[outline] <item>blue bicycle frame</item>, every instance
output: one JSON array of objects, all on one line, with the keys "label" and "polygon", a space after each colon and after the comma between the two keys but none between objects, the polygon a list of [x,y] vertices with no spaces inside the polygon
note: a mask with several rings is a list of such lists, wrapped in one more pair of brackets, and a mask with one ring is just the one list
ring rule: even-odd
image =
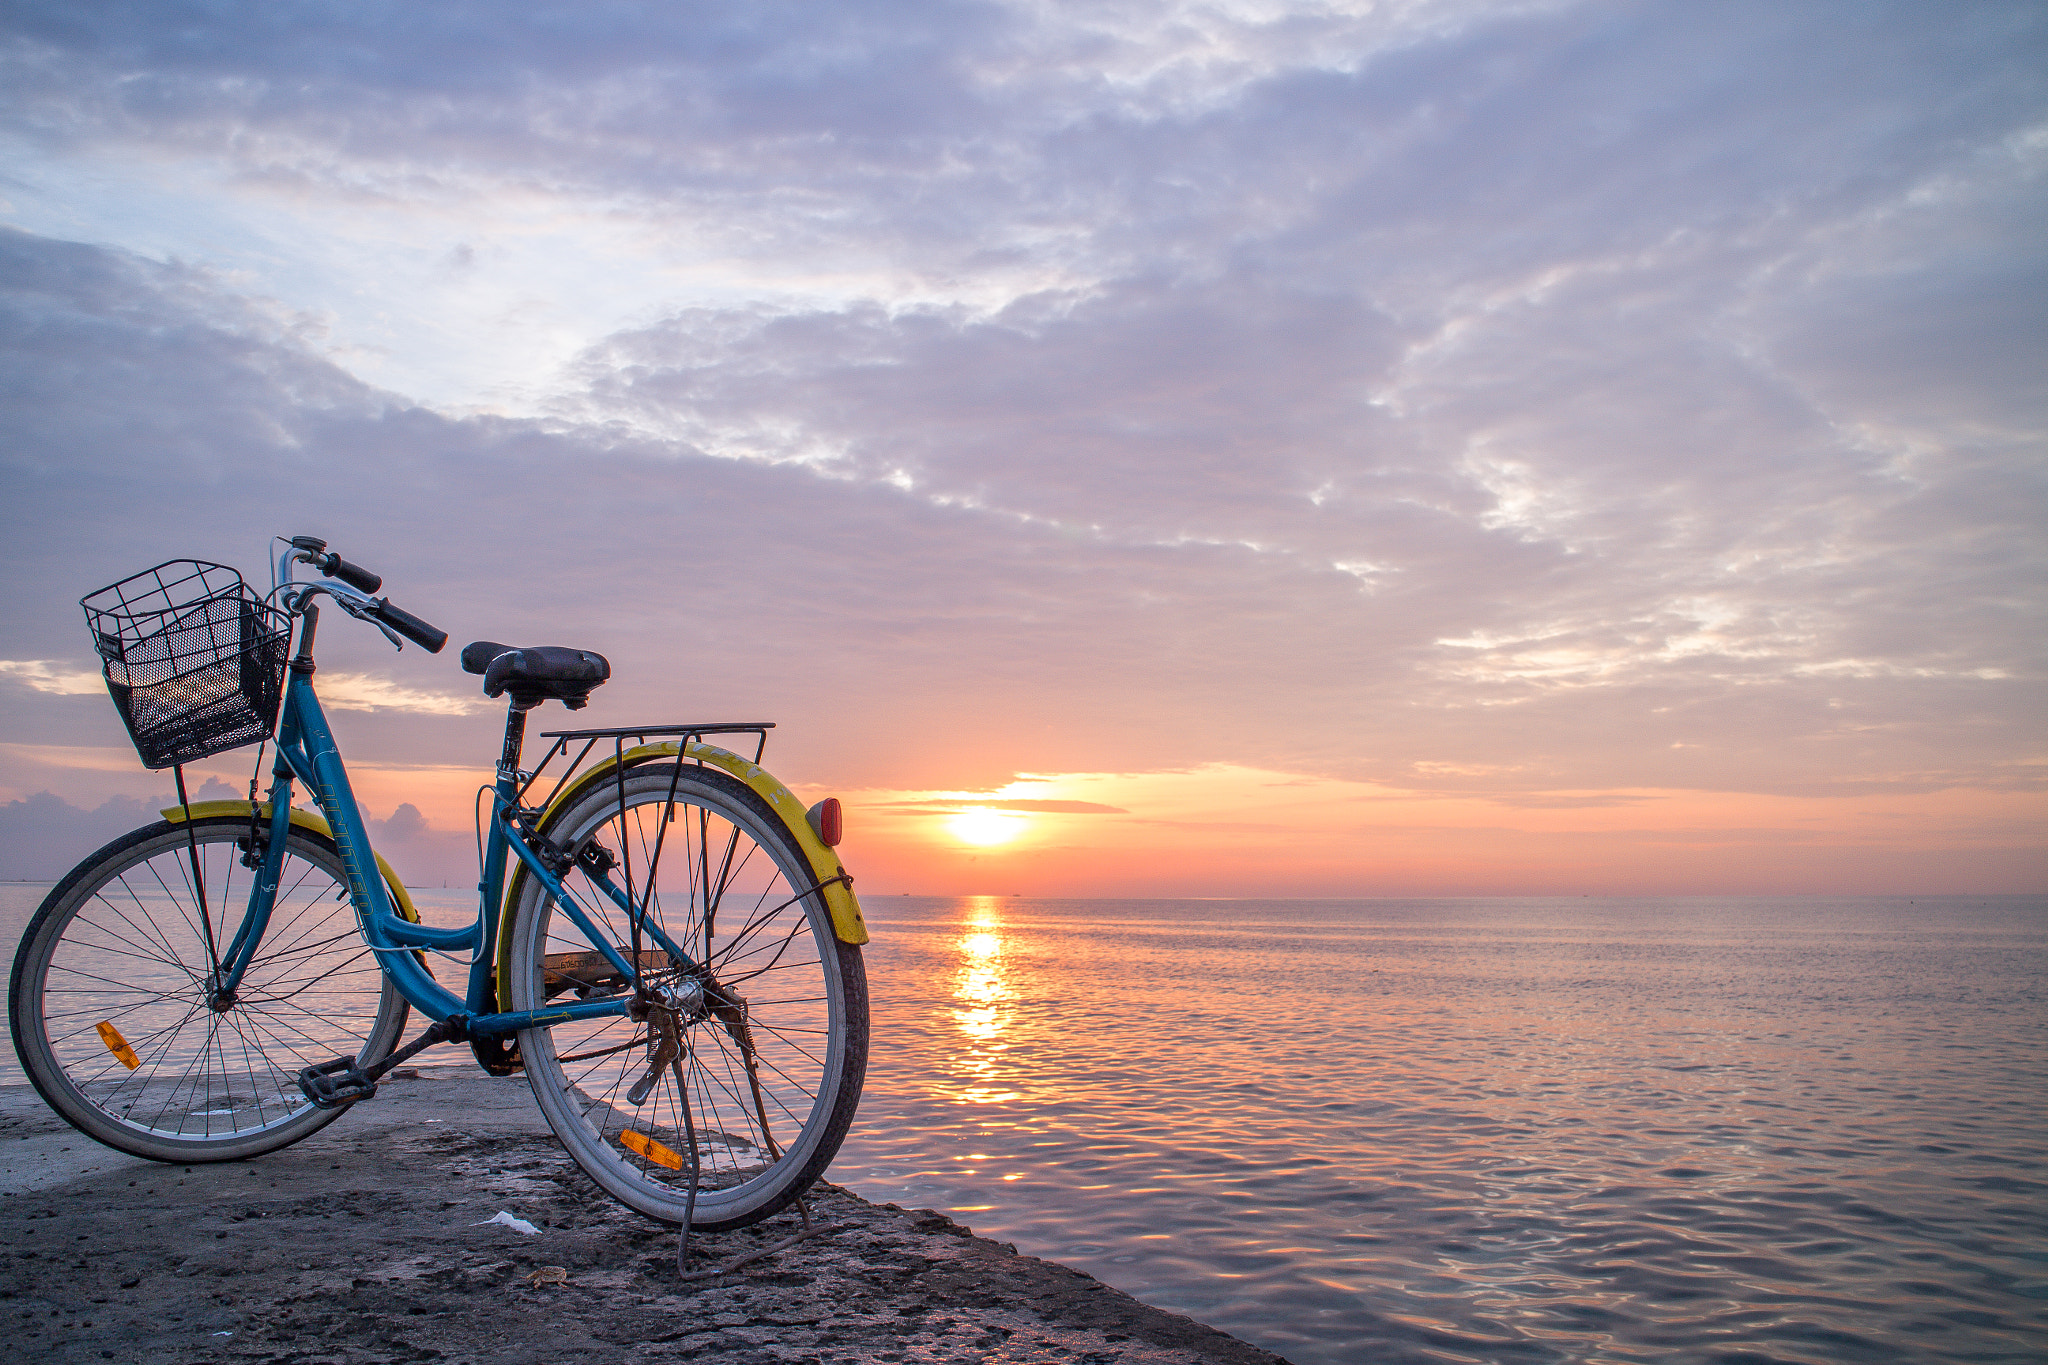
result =
[{"label": "blue bicycle frame", "polygon": [[[312,685],[312,667],[303,647],[285,688],[270,798],[271,831],[243,920],[221,957],[219,989],[231,994],[258,951],[272,911],[286,846],[293,779],[301,781],[314,793],[337,845],[364,940],[401,994],[432,1021],[456,1024],[470,1038],[503,1036],[533,1025],[625,1014],[631,994],[525,1011],[500,1012],[497,1008],[495,949],[508,860],[513,855],[627,982],[639,980],[633,963],[563,886],[560,876],[533,848],[517,824],[520,773],[502,766],[497,773],[476,921],[467,927],[440,929],[406,920],[394,912],[338,749]],[[679,968],[694,970],[697,964],[604,873],[589,876]],[[419,955],[421,949],[471,953],[466,997],[458,997],[434,979]],[[317,615],[308,607],[308,633]]]}]

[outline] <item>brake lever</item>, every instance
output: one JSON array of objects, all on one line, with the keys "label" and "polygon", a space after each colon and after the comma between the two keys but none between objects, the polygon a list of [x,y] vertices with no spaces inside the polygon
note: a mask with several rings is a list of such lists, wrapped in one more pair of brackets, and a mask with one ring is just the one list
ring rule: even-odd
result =
[{"label": "brake lever", "polygon": [[387,624],[371,612],[370,608],[348,597],[335,593],[329,588],[328,595],[353,617],[373,624],[382,632],[398,652],[402,652],[404,647],[403,639]]}]

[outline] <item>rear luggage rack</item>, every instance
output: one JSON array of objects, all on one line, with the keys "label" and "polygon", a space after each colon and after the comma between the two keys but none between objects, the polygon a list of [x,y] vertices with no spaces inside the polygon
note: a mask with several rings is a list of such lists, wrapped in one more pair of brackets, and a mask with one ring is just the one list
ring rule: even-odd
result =
[{"label": "rear luggage rack", "polygon": [[752,761],[758,764],[765,751],[766,732],[776,726],[773,722],[731,722],[718,723],[615,727],[543,732],[539,736],[553,741],[549,749],[524,780],[519,791],[522,802],[548,765],[578,740],[583,743],[539,806],[544,809],[561,793],[595,747],[603,740],[611,739],[614,759],[622,762],[629,738],[643,745],[658,739],[679,739],[679,757],[686,757],[689,743],[705,735],[752,734],[758,739]]}]

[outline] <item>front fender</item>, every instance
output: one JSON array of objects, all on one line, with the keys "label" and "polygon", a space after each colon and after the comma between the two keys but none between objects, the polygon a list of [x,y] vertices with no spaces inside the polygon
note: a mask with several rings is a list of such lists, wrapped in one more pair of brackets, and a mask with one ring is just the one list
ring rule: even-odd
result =
[{"label": "front fender", "polygon": [[[376,862],[392,896],[395,909],[403,919],[417,923],[419,916],[401,879],[379,853]],[[248,801],[230,799],[195,803],[190,807],[193,818],[208,818],[218,816],[248,816]],[[293,807],[289,811],[290,824],[332,840],[332,833],[328,823],[321,814]],[[184,806],[175,806],[159,811],[165,820],[180,824],[186,819]],[[272,814],[271,802],[262,802],[257,811],[257,818],[267,826]]]}]

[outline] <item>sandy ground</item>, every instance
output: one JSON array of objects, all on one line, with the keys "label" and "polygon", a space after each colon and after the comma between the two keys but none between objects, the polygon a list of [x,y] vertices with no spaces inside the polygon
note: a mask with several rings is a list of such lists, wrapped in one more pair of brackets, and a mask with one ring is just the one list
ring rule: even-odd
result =
[{"label": "sandy ground", "polygon": [[[56,1119],[27,1085],[0,1088],[0,1359],[45,1362],[747,1362],[1122,1362],[1126,1365],[1285,1365],[1280,1358],[1180,1316],[1146,1306],[1086,1275],[974,1236],[937,1213],[875,1205],[826,1187],[811,1201],[813,1218],[847,1226],[716,1280],[686,1286],[676,1275],[674,1234],[611,1203],[570,1163],[545,1127],[522,1080],[428,1074],[388,1082],[376,1097],[311,1139],[257,1161],[185,1167],[139,1161],[102,1148]],[[796,1227],[790,1214],[751,1229],[695,1240],[692,1268],[702,1268],[780,1239]],[[539,1226],[534,1236],[485,1222],[502,1209]]]}]

